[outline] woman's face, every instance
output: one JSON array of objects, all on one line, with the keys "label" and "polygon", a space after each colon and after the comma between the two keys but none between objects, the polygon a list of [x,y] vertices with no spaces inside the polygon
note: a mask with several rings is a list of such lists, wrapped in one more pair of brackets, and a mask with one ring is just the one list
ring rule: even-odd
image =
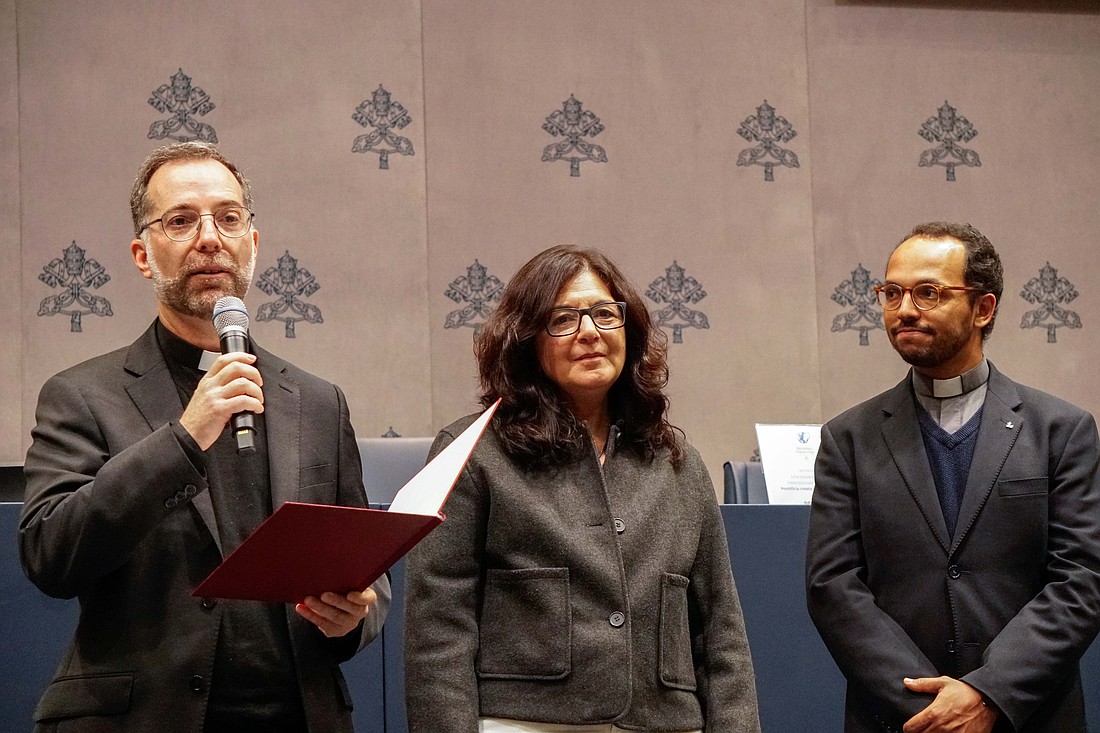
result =
[{"label": "woman's face", "polygon": [[[543,373],[564,392],[575,410],[579,408],[583,411],[604,403],[610,389],[622,372],[626,356],[626,327],[609,330],[597,329],[590,315],[583,315],[577,332],[566,336],[550,336],[544,328],[536,338],[536,351]],[[585,308],[615,300],[602,280],[594,273],[582,271],[564,285],[554,304],[555,308]]]}]

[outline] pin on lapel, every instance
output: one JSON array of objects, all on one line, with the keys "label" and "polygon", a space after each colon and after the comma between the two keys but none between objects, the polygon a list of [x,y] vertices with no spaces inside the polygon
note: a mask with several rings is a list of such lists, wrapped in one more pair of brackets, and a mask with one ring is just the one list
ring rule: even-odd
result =
[{"label": "pin on lapel", "polygon": [[1005,427],[1008,429],[1012,429],[1014,426],[1013,422],[1009,421],[1005,423]]}]

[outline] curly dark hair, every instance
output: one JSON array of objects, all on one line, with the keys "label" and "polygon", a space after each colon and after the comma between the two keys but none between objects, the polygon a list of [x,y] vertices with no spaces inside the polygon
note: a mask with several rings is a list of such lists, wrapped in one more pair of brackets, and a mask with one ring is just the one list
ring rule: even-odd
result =
[{"label": "curly dark hair", "polygon": [[973,225],[936,221],[916,225],[899,243],[898,246],[913,237],[922,237],[928,239],[954,238],[964,245],[966,252],[964,272],[964,281],[967,286],[977,288],[979,292],[969,294],[971,305],[984,293],[994,294],[996,301],[993,317],[982,330],[983,341],[989,337],[993,329],[1003,290],[1003,267],[998,254],[990,241]]},{"label": "curly dark hair", "polygon": [[666,334],[654,325],[639,294],[610,259],[597,250],[570,245],[558,245],[543,251],[522,266],[506,287],[499,305],[487,320],[474,345],[481,383],[481,404],[486,407],[503,398],[494,418],[494,428],[509,453],[532,467],[575,461],[590,451],[591,439],[586,427],[574,416],[561,389],[543,373],[536,350],[536,340],[563,287],[581,272],[590,272],[601,279],[615,300],[626,302],[626,354],[623,372],[609,391],[610,413],[621,429],[619,446],[648,459],[667,449],[672,463],[678,466],[683,458],[682,432],[667,421],[668,400],[663,391],[668,379]]}]

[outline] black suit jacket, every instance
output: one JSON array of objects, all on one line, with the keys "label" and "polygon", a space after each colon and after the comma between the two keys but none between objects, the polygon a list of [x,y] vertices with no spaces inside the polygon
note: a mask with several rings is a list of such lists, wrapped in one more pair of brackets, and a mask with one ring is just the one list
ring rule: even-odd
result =
[{"label": "black suit jacket", "polygon": [[[63,722],[65,731],[201,731],[221,614],[217,601],[191,598],[191,591],[221,560],[216,523],[204,473],[192,464],[169,423],[177,421],[184,410],[155,335],[155,323],[132,346],[86,361],[51,378],[42,388],[25,469],[28,489],[20,523],[20,551],[26,575],[49,596],[80,599],[81,615],[73,642],[34,713],[41,730],[48,731]],[[359,457],[344,395],[338,388],[258,348],[256,365],[263,377],[272,507],[289,500],[365,507]],[[351,731],[351,700],[338,665],[378,634],[389,606],[389,585],[385,577],[374,585],[380,600],[358,632],[331,641],[287,606],[286,616],[302,698],[311,732]]]},{"label": "black suit jacket", "polygon": [[947,675],[969,682],[1002,712],[998,730],[1061,733],[1084,730],[1084,712],[1077,663],[1100,629],[1100,445],[1093,416],[1059,399],[1011,381],[992,367],[977,442],[954,537],[949,537],[919,427],[910,379],[829,421],[822,429],[807,549],[807,595],[810,614],[848,683],[845,731],[895,730],[932,700],[904,689],[902,678]]}]

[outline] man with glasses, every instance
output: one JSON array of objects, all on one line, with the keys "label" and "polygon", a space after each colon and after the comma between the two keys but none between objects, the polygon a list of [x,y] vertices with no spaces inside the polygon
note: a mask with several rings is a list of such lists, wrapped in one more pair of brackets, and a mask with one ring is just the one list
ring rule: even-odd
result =
[{"label": "man with glasses", "polygon": [[[237,168],[209,144],[192,142],[156,149],[143,164],[132,190],[133,261],[155,290],[158,318],[134,344],[63,371],[43,386],[25,469],[28,489],[20,523],[20,552],[28,577],[50,596],[80,599],[81,615],[73,643],[34,713],[38,729],[267,733],[351,731],[351,699],[338,666],[378,634],[390,603],[386,578],[361,591],[320,594],[294,605],[191,598],[192,589],[278,506],[289,500],[365,507],[359,457],[346,401],[340,389],[254,346],[251,353],[219,354],[219,337],[210,318],[217,300],[225,296],[244,297],[251,281],[258,247],[249,183]],[[228,421],[242,410],[254,413],[255,451],[238,453]]]},{"label": "man with glasses", "polygon": [[806,575],[809,613],[848,683],[844,731],[1073,733],[1086,730],[1078,662],[1100,629],[1100,443],[1094,418],[1078,407],[1004,377],[983,355],[983,342],[992,330],[1003,285],[1001,261],[989,241],[972,226],[936,222],[915,227],[890,256],[884,285],[876,287],[891,345],[913,369],[898,386],[830,420],[823,428],[809,528]]}]

